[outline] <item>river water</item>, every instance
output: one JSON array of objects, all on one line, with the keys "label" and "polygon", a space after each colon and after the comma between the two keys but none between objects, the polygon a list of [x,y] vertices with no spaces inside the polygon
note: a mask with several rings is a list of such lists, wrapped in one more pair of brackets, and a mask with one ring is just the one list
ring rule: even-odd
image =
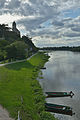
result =
[{"label": "river water", "polygon": [[70,92],[68,91],[73,91],[75,95],[74,94],[73,98],[68,97],[62,98],[48,98],[45,100],[49,103],[64,105],[67,105],[73,108],[73,112],[75,112],[75,115],[71,116],[58,114],[55,114],[55,118],[56,117],[60,120],[80,120],[80,53],[67,51],[53,51],[48,53],[50,56],[49,60],[45,65],[46,69],[44,70],[42,70],[43,75],[42,75],[43,77],[44,78],[39,80],[44,91],[44,92],[51,91],[65,91]]}]

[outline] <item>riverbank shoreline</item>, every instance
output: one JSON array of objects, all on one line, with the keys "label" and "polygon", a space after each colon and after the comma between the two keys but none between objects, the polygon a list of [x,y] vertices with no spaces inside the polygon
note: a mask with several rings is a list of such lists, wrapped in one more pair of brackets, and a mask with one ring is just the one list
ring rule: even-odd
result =
[{"label": "riverbank shoreline", "polygon": [[[45,112],[45,105],[44,107],[45,101],[45,96],[43,96],[43,92],[41,87],[38,81],[37,80],[38,75],[41,67],[45,66],[44,65],[48,60],[49,56],[44,55],[44,54],[39,52],[29,60],[24,62],[16,63],[8,65],[1,67],[0,68],[0,77],[1,75],[0,82],[0,104],[9,111],[11,117],[17,120],[17,115],[19,110],[20,112],[20,116],[22,119],[23,120],[55,120],[54,116],[49,113]],[[22,102],[21,100],[22,97]],[[34,108],[34,112],[33,110]]]}]

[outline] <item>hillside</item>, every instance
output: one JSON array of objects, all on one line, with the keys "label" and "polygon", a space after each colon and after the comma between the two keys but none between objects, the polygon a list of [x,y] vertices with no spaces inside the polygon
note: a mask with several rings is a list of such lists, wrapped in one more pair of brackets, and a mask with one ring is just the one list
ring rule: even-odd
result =
[{"label": "hillside", "polygon": [[21,38],[20,31],[17,29],[16,24],[17,23],[13,22],[12,27],[13,28],[9,28],[8,25],[3,24],[1,25],[0,23],[0,61],[7,60],[12,61],[18,59],[23,59],[29,56],[37,51],[37,48],[36,47],[28,36],[22,36]]}]

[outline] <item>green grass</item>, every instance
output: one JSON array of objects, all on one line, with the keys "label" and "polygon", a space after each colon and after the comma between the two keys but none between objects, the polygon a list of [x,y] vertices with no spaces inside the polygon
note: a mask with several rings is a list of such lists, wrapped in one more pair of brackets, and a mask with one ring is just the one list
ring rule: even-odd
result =
[{"label": "green grass", "polygon": [[[20,111],[20,115],[22,118],[22,120],[54,120],[54,116],[46,112],[45,111],[44,102],[45,104],[45,97],[43,95],[41,87],[39,83],[36,79],[38,75],[41,66],[42,67],[48,59],[49,57],[44,55],[43,53],[38,53],[29,60],[25,62],[17,63],[12,64],[4,66],[5,67],[0,67],[0,104],[4,107],[9,111],[11,117],[15,118],[15,120],[17,120],[17,115],[19,110]],[[21,100],[22,97],[22,102]]]}]

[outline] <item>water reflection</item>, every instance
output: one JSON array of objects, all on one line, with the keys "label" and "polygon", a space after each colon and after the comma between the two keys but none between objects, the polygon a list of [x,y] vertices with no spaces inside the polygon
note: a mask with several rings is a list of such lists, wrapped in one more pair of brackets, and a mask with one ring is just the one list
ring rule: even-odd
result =
[{"label": "water reflection", "polygon": [[40,81],[42,86],[44,90],[44,92],[49,91],[72,91],[76,94],[75,95],[72,99],[68,97],[69,98],[57,98],[51,99],[53,98],[46,99],[47,102],[49,102],[57,104],[67,105],[71,106],[76,114],[76,115],[71,117],[69,116],[56,114],[56,117],[60,118],[58,119],[61,120],[80,120],[80,54],[78,53],[71,52],[67,51],[56,51],[54,52],[50,52],[49,55],[51,56],[49,60],[50,61],[45,64],[45,65],[47,69],[46,70],[42,70],[44,79]]}]

